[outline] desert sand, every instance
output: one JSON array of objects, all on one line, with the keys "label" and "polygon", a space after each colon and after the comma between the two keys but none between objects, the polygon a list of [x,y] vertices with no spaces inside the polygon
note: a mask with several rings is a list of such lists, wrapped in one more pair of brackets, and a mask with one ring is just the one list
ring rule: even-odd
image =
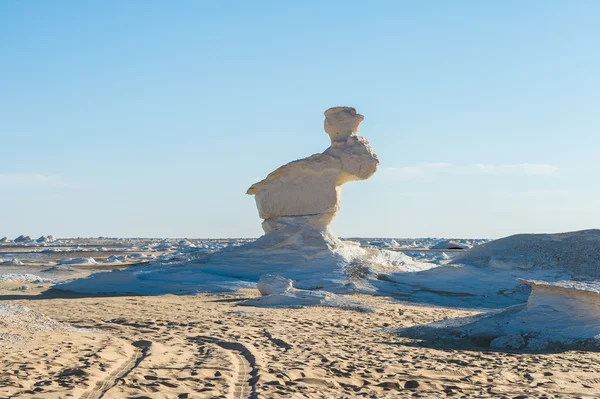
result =
[{"label": "desert sand", "polygon": [[[2,283],[0,290],[1,304],[22,305],[64,324],[65,328],[53,326],[49,331],[32,330],[30,324],[20,325],[4,318],[0,328],[0,356],[2,368],[0,394],[2,398],[323,398],[432,398],[445,397],[470,398],[591,398],[600,396],[600,379],[597,374],[600,354],[592,352],[569,351],[556,353],[497,352],[475,348],[428,347],[418,341],[399,337],[388,330],[476,313],[454,309],[408,305],[386,298],[352,296],[375,310],[371,313],[324,307],[308,307],[300,309],[271,309],[237,306],[242,299],[259,295],[257,290],[245,290],[235,295],[86,297],[48,289],[49,284],[42,284],[25,291],[12,291],[16,283]],[[68,324],[79,329],[70,331]]]}]

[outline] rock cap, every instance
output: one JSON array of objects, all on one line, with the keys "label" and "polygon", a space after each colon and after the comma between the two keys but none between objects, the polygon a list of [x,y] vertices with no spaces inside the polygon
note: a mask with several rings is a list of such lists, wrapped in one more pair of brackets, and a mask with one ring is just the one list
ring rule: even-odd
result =
[{"label": "rock cap", "polygon": [[326,133],[330,136],[332,143],[338,141],[346,141],[351,135],[357,136],[360,124],[364,119],[363,115],[357,113],[356,109],[352,107],[342,106],[337,106],[327,109],[324,113],[325,117],[324,126]]}]

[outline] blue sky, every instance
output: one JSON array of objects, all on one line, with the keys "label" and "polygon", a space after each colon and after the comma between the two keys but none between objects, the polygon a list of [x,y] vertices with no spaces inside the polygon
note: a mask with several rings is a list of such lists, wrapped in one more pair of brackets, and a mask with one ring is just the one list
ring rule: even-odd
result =
[{"label": "blue sky", "polygon": [[42,2],[7,0],[0,3],[0,235],[227,237],[257,236],[262,233],[253,198],[245,195],[245,189],[282,164],[326,149],[329,140],[322,127],[324,109],[336,105],[354,105],[365,117],[361,132],[373,145],[382,163],[372,180],[345,185],[341,210],[332,227],[337,235],[402,237],[433,236],[497,237],[522,232],[553,232],[600,227],[600,73],[600,2],[594,1],[308,1],[62,1]]}]

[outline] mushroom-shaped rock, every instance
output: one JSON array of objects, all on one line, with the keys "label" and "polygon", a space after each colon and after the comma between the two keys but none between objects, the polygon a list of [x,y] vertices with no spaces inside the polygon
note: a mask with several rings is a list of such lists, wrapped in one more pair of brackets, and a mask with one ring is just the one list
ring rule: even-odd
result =
[{"label": "mushroom-shaped rock", "polygon": [[278,275],[266,274],[261,276],[257,284],[258,289],[263,296],[275,294],[283,294],[289,291],[292,287],[292,280]]},{"label": "mushroom-shaped rock", "polygon": [[16,258],[13,258],[13,259],[1,262],[0,261],[0,265],[7,266],[23,266],[24,264],[23,262]]}]

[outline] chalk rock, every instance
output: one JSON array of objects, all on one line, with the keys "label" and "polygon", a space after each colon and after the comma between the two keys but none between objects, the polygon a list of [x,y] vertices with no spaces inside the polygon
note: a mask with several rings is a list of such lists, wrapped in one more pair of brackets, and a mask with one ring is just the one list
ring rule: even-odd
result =
[{"label": "chalk rock", "polygon": [[283,294],[289,291],[292,287],[292,281],[293,280],[276,275],[266,274],[261,276],[257,284],[258,289],[263,296],[274,294]]},{"label": "chalk rock", "polygon": [[0,265],[7,266],[23,266],[24,264],[23,262],[16,258],[13,258],[13,259],[6,261],[0,262]]},{"label": "chalk rock", "polygon": [[20,235],[20,236],[14,239],[14,242],[17,243],[21,243],[25,242],[32,241],[32,238],[29,236]]},{"label": "chalk rock", "polygon": [[519,234],[492,241],[475,247],[459,255],[452,260],[451,264],[462,264],[500,269],[539,270],[549,270],[567,273],[571,276],[579,279],[583,278],[596,279],[600,278],[600,230],[584,230],[580,231],[552,234]]},{"label": "chalk rock", "polygon": [[0,239],[0,243],[8,243],[9,241],[10,240],[6,237],[4,237]]},{"label": "chalk rock", "polygon": [[276,220],[276,218],[305,216],[307,224],[326,230],[340,208],[341,186],[347,182],[367,179],[375,173],[379,162],[376,155],[366,139],[358,136],[359,125],[365,118],[350,107],[334,107],[325,111],[325,130],[330,136],[331,146],[322,153],[288,163],[271,173],[263,180],[253,185],[248,189],[247,194],[255,195],[259,216],[264,219],[263,230],[268,233],[287,224],[290,219]]},{"label": "chalk rock", "polygon": [[430,249],[443,249],[466,250],[471,248],[471,246],[467,244],[452,240],[444,240],[430,247]]},{"label": "chalk rock", "polygon": [[[234,292],[241,288],[258,287],[263,295],[245,303],[264,306],[308,306],[312,305],[354,307],[331,295],[375,291],[377,286],[387,285],[393,288],[390,282],[376,278],[383,273],[403,273],[429,269],[437,265],[417,262],[403,253],[372,248],[361,248],[359,244],[340,240],[330,230],[330,224],[339,208],[342,185],[347,182],[367,179],[375,173],[379,162],[367,140],[358,136],[358,128],[364,117],[349,107],[335,107],[326,111],[324,126],[332,144],[324,152],[284,165],[248,189],[247,194],[254,195],[265,234],[256,240],[239,246],[232,245],[215,251],[179,251],[187,260],[175,267],[158,267],[160,260],[147,269],[131,268],[120,272],[95,274],[89,278],[69,281],[60,285],[60,289],[82,292],[117,292],[146,294],[212,292]],[[164,242],[153,250],[174,249],[169,242]],[[165,265],[172,265],[180,261],[163,260]],[[294,289],[290,291],[292,279]]]},{"label": "chalk rock", "polygon": [[51,242],[55,241],[55,240],[54,236],[50,235],[46,236],[41,236],[35,241],[39,243],[44,243]]},{"label": "chalk rock", "polygon": [[97,263],[94,258],[90,257],[86,257],[88,258],[64,258],[57,262],[58,265],[90,265],[95,264]]},{"label": "chalk rock", "polygon": [[489,345],[496,348],[520,349],[536,351],[543,350],[552,345],[560,345],[565,347],[582,348],[597,344],[600,340],[600,284],[597,280],[587,281],[567,281],[551,282],[528,280],[519,280],[533,288],[527,304],[512,306],[500,311],[494,311],[464,318],[445,320],[429,324],[402,329],[398,332],[405,337],[442,341],[446,340],[453,342],[458,335],[474,342],[480,342],[485,338],[495,337]]}]

